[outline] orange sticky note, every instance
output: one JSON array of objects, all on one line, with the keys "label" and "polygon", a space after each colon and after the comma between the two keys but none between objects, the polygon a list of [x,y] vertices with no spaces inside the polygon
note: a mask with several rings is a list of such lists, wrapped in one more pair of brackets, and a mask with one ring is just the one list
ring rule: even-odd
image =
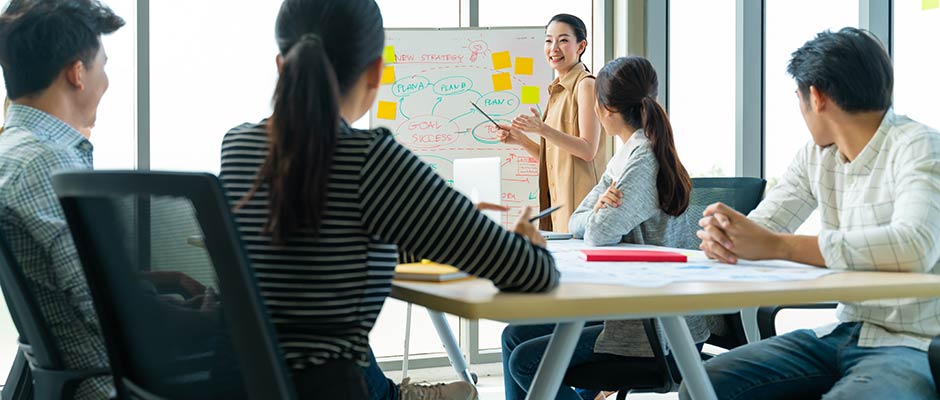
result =
[{"label": "orange sticky note", "polygon": [[391,84],[395,82],[395,71],[394,66],[384,66],[383,72],[381,80],[381,84]]},{"label": "orange sticky note", "polygon": [[922,10],[924,10],[935,9],[940,8],[940,0],[922,0]]},{"label": "orange sticky note", "polygon": [[493,74],[492,78],[494,89],[494,91],[504,91],[512,89],[511,78],[509,72],[505,73],[501,73]]},{"label": "orange sticky note", "polygon": [[388,101],[379,101],[378,104],[377,118],[381,119],[392,120],[396,120],[397,107],[397,103]]},{"label": "orange sticky note", "polygon": [[522,95],[521,102],[524,104],[538,104],[540,101],[540,88],[537,86],[522,86]]},{"label": "orange sticky note", "polygon": [[503,51],[501,52],[496,52],[492,53],[493,68],[497,70],[508,68],[512,67],[511,59],[509,51]]},{"label": "orange sticky note", "polygon": [[523,57],[516,57],[515,62],[515,73],[519,75],[533,75],[533,58]]},{"label": "orange sticky note", "polygon": [[389,64],[397,62],[396,61],[396,56],[394,46],[386,46],[383,52],[383,56],[384,62]]}]

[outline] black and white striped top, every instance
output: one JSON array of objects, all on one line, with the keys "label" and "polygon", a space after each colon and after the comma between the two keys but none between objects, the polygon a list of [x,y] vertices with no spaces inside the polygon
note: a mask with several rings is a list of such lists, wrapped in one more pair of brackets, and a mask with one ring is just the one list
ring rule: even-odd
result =
[{"label": "black and white striped top", "polygon": [[[350,359],[367,366],[368,335],[390,290],[399,249],[421,257],[456,266],[471,274],[491,279],[499,289],[519,291],[546,291],[557,285],[559,274],[550,253],[517,234],[507,231],[476,210],[468,199],[451,188],[416,156],[396,142],[388,130],[355,131],[343,123],[328,184],[328,197],[319,237],[295,233],[284,246],[272,244],[271,236],[262,232],[268,213],[268,199],[266,187],[259,189],[252,199],[234,213],[288,364],[292,369],[301,369],[310,364],[319,364],[331,359]],[[251,188],[267,153],[268,143],[264,122],[258,124],[243,124],[225,134],[222,149],[221,179],[231,204],[236,205]]]}]

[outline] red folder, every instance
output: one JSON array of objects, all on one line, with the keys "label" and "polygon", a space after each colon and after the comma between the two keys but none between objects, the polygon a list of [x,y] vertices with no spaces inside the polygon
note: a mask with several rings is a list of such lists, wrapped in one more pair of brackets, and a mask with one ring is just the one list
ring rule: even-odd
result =
[{"label": "red folder", "polygon": [[673,252],[625,249],[586,249],[581,251],[585,256],[587,261],[611,261],[634,262],[686,262],[687,258],[685,255]]}]

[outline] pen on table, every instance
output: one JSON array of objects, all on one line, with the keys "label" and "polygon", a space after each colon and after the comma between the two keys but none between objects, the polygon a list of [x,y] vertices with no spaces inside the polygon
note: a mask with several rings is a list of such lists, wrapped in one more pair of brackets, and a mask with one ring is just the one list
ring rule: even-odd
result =
[{"label": "pen on table", "polygon": [[540,219],[549,215],[555,211],[556,211],[564,206],[564,204],[560,204],[546,209],[537,214],[529,219],[530,223]]}]

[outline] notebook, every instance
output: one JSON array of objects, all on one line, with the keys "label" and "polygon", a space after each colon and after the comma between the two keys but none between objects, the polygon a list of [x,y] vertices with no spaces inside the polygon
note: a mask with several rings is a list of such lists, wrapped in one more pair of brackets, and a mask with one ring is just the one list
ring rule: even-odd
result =
[{"label": "notebook", "polygon": [[396,266],[394,279],[419,281],[442,282],[467,278],[471,276],[453,266],[424,261],[419,263],[400,264]]},{"label": "notebook", "polygon": [[687,262],[687,256],[679,253],[664,251],[639,250],[629,249],[585,249],[580,251],[584,253],[586,261],[612,261],[635,262]]}]

